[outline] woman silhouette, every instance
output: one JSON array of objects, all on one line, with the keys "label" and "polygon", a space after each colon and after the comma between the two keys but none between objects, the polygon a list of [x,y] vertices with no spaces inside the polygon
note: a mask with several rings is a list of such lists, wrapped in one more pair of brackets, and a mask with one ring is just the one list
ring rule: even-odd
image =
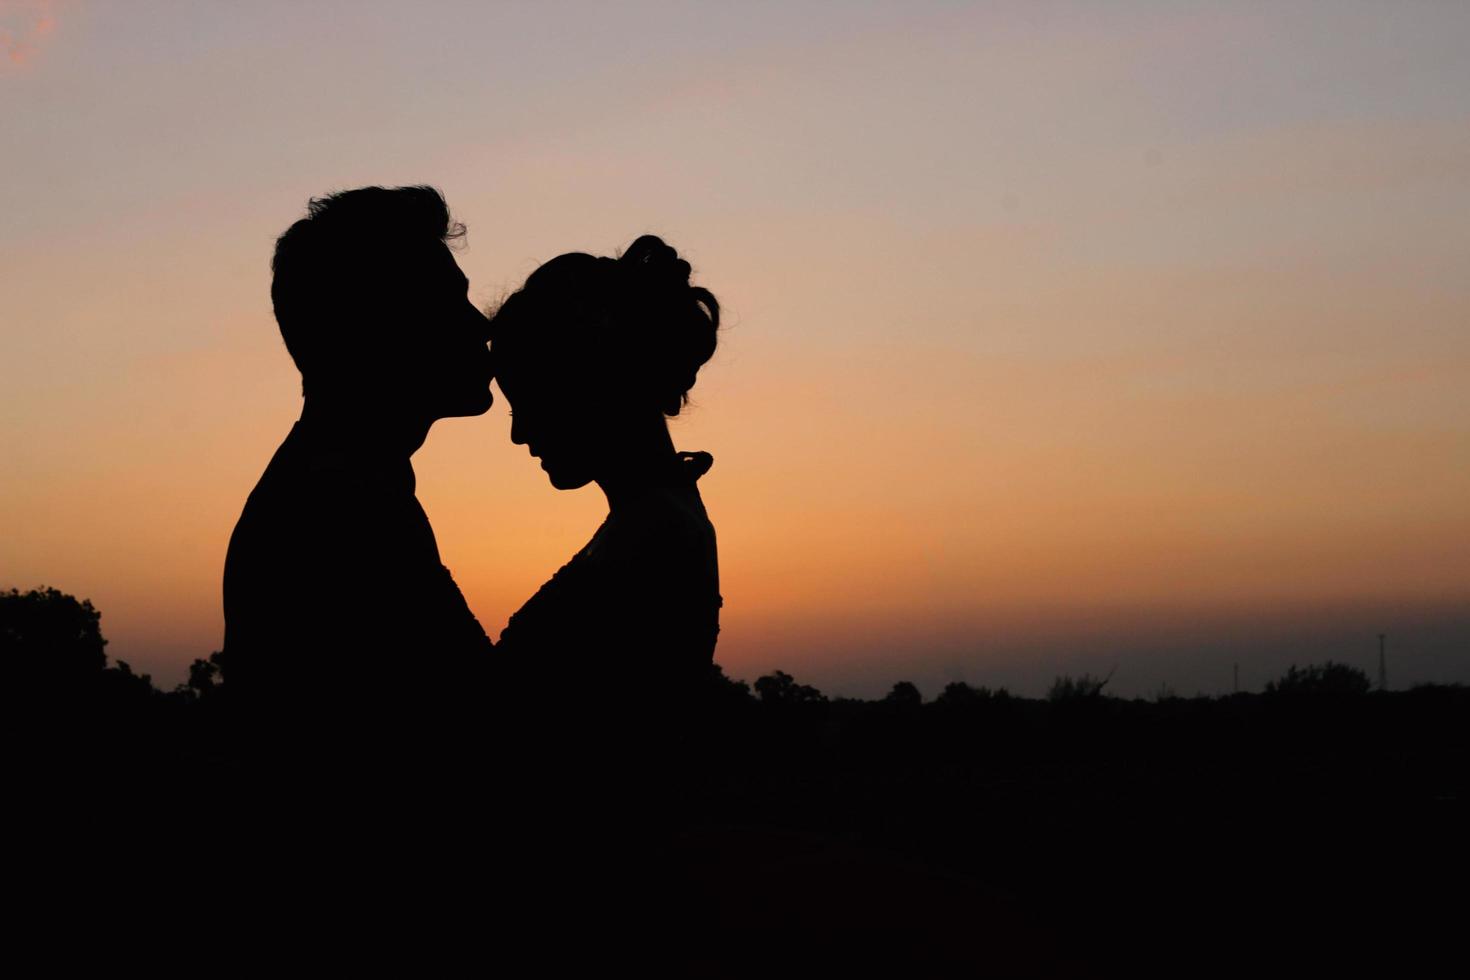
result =
[{"label": "woman silhouette", "polygon": [[[695,483],[713,463],[709,453],[676,452],[665,421],[685,407],[698,370],[715,351],[720,309],[712,293],[689,283],[690,265],[658,237],[640,237],[617,259],[572,252],[547,261],[494,313],[491,331],[496,377],[512,413],[511,441],[529,448],[555,488],[571,491],[595,481],[606,496],[610,512],[592,537],[509,621],[498,640],[499,659],[530,697],[541,704],[539,730],[554,723],[559,733],[580,743],[598,742],[603,751],[646,752],[679,737],[675,715],[684,714],[708,679],[719,627],[720,596],[715,534]],[[640,734],[653,739],[633,745]]]}]

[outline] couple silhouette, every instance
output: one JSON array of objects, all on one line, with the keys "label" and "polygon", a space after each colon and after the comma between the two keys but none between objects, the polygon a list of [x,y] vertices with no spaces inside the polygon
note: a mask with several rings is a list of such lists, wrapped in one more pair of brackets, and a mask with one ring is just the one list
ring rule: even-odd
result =
[{"label": "couple silhouette", "polygon": [[[450,246],[465,233],[432,187],[366,187],[317,198],[276,243],[271,294],[282,337],[302,376],[304,408],[247,499],[230,541],[224,572],[226,689],[259,827],[275,826],[272,849],[297,855],[360,838],[343,830],[375,819],[376,835],[414,815],[413,834],[430,841],[455,819],[462,843],[493,816],[512,839],[541,843],[540,868],[556,854],[582,862],[607,847],[566,845],[613,835],[622,846],[678,809],[672,789],[699,691],[711,674],[720,605],[715,535],[696,486],[712,457],[675,451],[666,421],[684,408],[698,371],[715,350],[720,307],[711,293],[690,283],[690,266],[656,236],[639,237],[616,259],[572,252],[547,261],[489,316],[475,307]],[[493,643],[443,564],[430,522],[416,498],[412,459],[438,418],[483,415],[492,406],[492,378],[511,407],[511,441],[528,447],[555,488],[568,491],[596,482],[608,498],[608,515],[591,539],[515,613]],[[494,512],[492,486],[486,492],[487,527],[513,516]],[[338,855],[349,864],[362,850],[350,843]]]}]

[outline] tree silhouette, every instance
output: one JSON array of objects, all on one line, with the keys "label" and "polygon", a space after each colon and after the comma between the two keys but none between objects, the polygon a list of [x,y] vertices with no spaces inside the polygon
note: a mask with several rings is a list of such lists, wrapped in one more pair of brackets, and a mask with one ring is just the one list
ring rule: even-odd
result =
[{"label": "tree silhouette", "polygon": [[143,700],[152,698],[161,694],[153,685],[150,673],[135,674],[126,661],[118,660],[115,667],[108,668],[100,672],[97,677],[100,682],[99,690],[105,698],[114,702]]},{"label": "tree silhouette", "polygon": [[902,709],[911,709],[920,707],[923,702],[922,694],[912,682],[904,681],[898,681],[883,700],[887,704]]},{"label": "tree silhouette", "polygon": [[189,701],[195,701],[217,697],[223,686],[225,654],[221,651],[215,651],[207,658],[197,658],[190,664],[188,681],[175,687],[174,694]]},{"label": "tree silhouette", "polygon": [[725,674],[721,666],[715,662],[710,662],[705,684],[707,698],[710,702],[717,705],[726,704],[742,704],[752,701],[751,686],[744,681],[732,679]]},{"label": "tree silhouette", "polygon": [[994,700],[1006,700],[1010,698],[1010,692],[1004,687],[993,690],[985,686],[975,688],[962,681],[950,682],[935,700],[936,704],[954,708],[967,707]]},{"label": "tree silhouette", "polygon": [[1012,695],[1004,686],[993,690],[986,686],[975,688],[962,681],[948,683],[933,703],[955,710],[976,707],[989,702],[1008,701]]},{"label": "tree silhouette", "polygon": [[100,614],[89,600],[81,600],[52,588],[42,587],[23,593],[14,588],[0,594],[0,661],[6,674],[17,687],[37,691],[45,689],[68,691],[94,684],[106,667],[105,641],[100,632]]},{"label": "tree silhouette", "polygon": [[797,684],[792,676],[782,671],[778,670],[769,675],[765,675],[757,679],[754,686],[757,695],[763,704],[802,704],[823,702],[827,700],[817,689],[808,685]]}]

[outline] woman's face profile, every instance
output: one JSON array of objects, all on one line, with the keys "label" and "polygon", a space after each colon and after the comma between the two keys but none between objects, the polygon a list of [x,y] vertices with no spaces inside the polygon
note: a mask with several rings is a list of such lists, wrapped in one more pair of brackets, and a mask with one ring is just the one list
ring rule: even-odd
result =
[{"label": "woman's face profile", "polygon": [[544,370],[532,370],[522,357],[497,358],[496,377],[511,414],[511,441],[516,445],[525,445],[532,456],[538,458],[552,485],[558,489],[578,489],[595,478],[598,440],[595,436],[595,408],[587,403],[587,393]]}]

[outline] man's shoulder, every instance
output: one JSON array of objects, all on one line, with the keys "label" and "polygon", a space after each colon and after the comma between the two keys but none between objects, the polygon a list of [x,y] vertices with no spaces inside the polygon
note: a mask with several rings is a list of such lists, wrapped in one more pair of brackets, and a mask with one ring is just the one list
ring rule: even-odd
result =
[{"label": "man's shoulder", "polygon": [[364,512],[389,513],[395,508],[411,516],[415,507],[413,470],[406,460],[386,463],[367,459],[361,454],[312,443],[301,435],[298,426],[288,435],[272,457],[246,501],[242,519],[305,520],[335,524]]},{"label": "man's shoulder", "polygon": [[307,451],[292,432],[271,459],[248,496],[231,535],[226,560],[226,583],[262,576],[277,581],[317,573],[322,569],[362,565],[376,553],[396,559],[406,547],[400,543],[422,533],[418,523],[422,517],[411,489],[393,486],[336,455]]},{"label": "man's shoulder", "polygon": [[319,537],[330,532],[352,510],[351,501],[334,492],[332,482],[299,461],[282,458],[279,453],[272,460],[247,497],[231,538],[230,549],[265,547],[277,548],[292,541]]}]

